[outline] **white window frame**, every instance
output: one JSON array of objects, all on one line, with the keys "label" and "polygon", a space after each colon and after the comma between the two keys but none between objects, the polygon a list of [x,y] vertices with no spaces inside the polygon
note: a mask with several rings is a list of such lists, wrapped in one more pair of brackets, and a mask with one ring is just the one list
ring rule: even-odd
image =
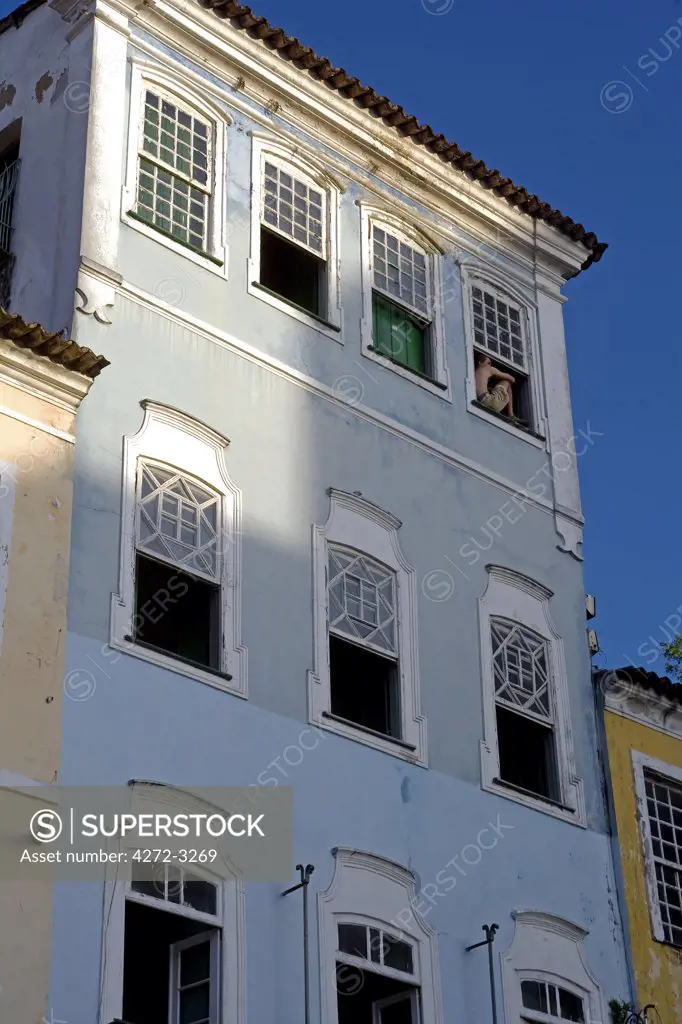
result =
[{"label": "white window frame", "polygon": [[[181,75],[171,75],[146,62],[133,61],[131,76],[126,169],[121,202],[121,220],[132,229],[165,246],[177,254],[223,278],[228,277],[228,257],[227,232],[225,227],[226,149],[227,128],[232,123],[229,115],[209,102],[195,90],[193,84],[183,79]],[[212,134],[212,157],[209,176],[213,186],[207,204],[207,246],[204,254],[167,236],[153,226],[128,214],[136,209],[137,194],[138,163],[144,120],[144,95],[147,88],[158,93],[184,110],[199,117],[207,123]]]},{"label": "white window frame", "polygon": [[[519,910],[512,913],[515,923],[514,935],[510,946],[501,954],[504,1015],[506,1021],[522,1021],[534,1014],[539,1022],[544,1016],[523,1007],[521,993],[521,982],[527,980],[546,982],[571,991],[583,1000],[585,1024],[597,1024],[608,1020],[603,993],[587,962],[584,946],[588,931],[576,923],[552,914],[535,910]],[[561,1024],[561,1019],[545,1016],[549,1024]]]},{"label": "white window frame", "polygon": [[[144,418],[139,432],[123,439],[123,476],[119,584],[118,593],[112,595],[110,646],[153,664],[242,697],[247,698],[247,649],[241,642],[241,493],[230,479],[225,465],[224,452],[229,443],[227,439],[202,423],[171,407],[148,401],[143,401]],[[134,633],[137,494],[137,477],[140,461],[149,461],[186,474],[220,495],[220,572],[216,582],[221,586],[221,653],[219,669],[223,676],[176,659],[171,655],[151,650],[125,640]],[[232,676],[231,681],[223,677],[228,674]]]},{"label": "white window frame", "polygon": [[643,858],[643,866],[648,897],[652,934],[654,939],[674,949],[681,949],[666,938],[658,899],[658,892],[655,868],[645,787],[645,774],[659,775],[664,784],[668,781],[677,787],[682,786],[682,768],[632,749],[631,755]]},{"label": "white window frame", "polygon": [[[569,691],[563,641],[552,620],[550,610],[552,591],[527,577],[501,566],[487,565],[488,581],[486,589],[479,601],[479,620],[481,653],[484,736],[480,746],[481,758],[482,788],[585,828],[586,818],[583,783],[576,774],[570,714]],[[498,750],[491,622],[492,618],[501,618],[531,630],[546,641],[549,673],[552,689],[550,703],[553,709],[554,737],[557,777],[560,799],[556,802],[518,790],[500,781],[499,754]]]},{"label": "white window frame", "polygon": [[[463,309],[466,341],[467,367],[465,387],[467,408],[469,412],[528,442],[537,448],[545,448],[548,429],[545,407],[539,339],[537,304],[514,283],[489,269],[465,262],[461,264]],[[476,391],[474,354],[475,350],[471,290],[475,285],[493,293],[520,310],[523,328],[526,362],[524,373],[528,378],[529,397],[532,413],[532,433],[474,404],[477,399]],[[508,363],[510,372],[514,372],[514,363]],[[498,360],[508,366],[503,358]],[[491,354],[491,359],[499,358]]]},{"label": "white window frame", "polygon": [[[561,989],[577,996],[581,1001],[585,1012],[585,996],[583,991],[569,985],[565,982],[560,982],[543,976],[541,977],[532,972],[519,972],[518,980],[520,988],[525,980],[551,986],[556,990]],[[529,1009],[523,1003],[523,996],[521,992],[522,1021],[531,1024],[566,1024],[566,1019],[555,1014]],[[592,1024],[588,1014],[584,1012],[583,1015],[585,1019],[583,1024]]]},{"label": "white window frame", "polygon": [[222,1017],[220,1013],[220,947],[222,943],[222,932],[215,929],[173,943],[170,947],[171,962],[170,967],[170,988],[169,999],[171,1003],[169,1010],[169,1024],[180,1024],[180,1002],[178,993],[180,978],[180,961],[182,952],[191,947],[208,941],[210,945],[210,954],[211,962],[209,983],[210,987],[209,1004],[209,1018],[212,1024],[220,1024]]},{"label": "white window frame", "polygon": [[16,467],[4,462],[0,462],[0,657],[2,652],[7,591],[9,574],[11,542],[14,509],[15,489],[15,477]]},{"label": "white window frame", "polygon": [[373,1024],[382,1024],[382,1017],[381,1012],[383,1008],[393,1005],[399,1002],[410,1001],[412,1024],[419,1024],[421,1018],[419,1008],[419,994],[414,988],[413,990],[375,1001],[372,1005]]},{"label": "white window frame", "polygon": [[[176,904],[134,891],[131,886],[132,855],[135,846],[130,844],[128,860],[122,874],[120,865],[109,865],[105,882],[102,925],[101,994],[101,1021],[123,1020],[123,995],[126,903],[133,902],[188,918],[219,930],[219,1003],[221,1012],[216,1022],[229,1021],[233,1024],[245,1024],[245,890],[241,879],[226,879],[213,874],[204,866],[190,865],[192,873],[216,885],[217,891],[216,915],[210,915],[185,905]],[[159,786],[163,786],[166,797],[177,804],[178,810],[186,811],[188,797],[200,812],[214,813],[222,810],[197,798],[195,794],[152,781],[152,800],[158,800]],[[144,801],[147,789],[147,784],[137,783],[132,787],[134,796]]]},{"label": "white window frame", "polygon": [[[247,269],[247,292],[332,340],[342,344],[342,313],[340,297],[339,208],[343,187],[317,161],[316,157],[301,146],[293,146],[268,135],[253,131],[252,136],[252,169],[250,254]],[[284,169],[300,180],[322,193],[326,208],[323,226],[326,273],[325,316],[318,317],[297,307],[285,299],[271,294],[260,287],[261,231],[261,212],[264,200],[263,176],[265,162],[271,162]],[[297,241],[282,233],[281,237],[295,245]],[[306,246],[300,245],[305,252],[313,252]]]},{"label": "white window frame", "polygon": [[[329,888],[318,895],[318,931],[320,958],[321,1024],[338,1024],[336,965],[341,962],[368,969],[419,988],[422,1019],[433,1024],[444,1024],[439,969],[437,935],[417,910],[417,886],[413,874],[401,865],[368,852],[345,848],[335,848],[333,852],[335,859],[334,874]],[[409,974],[372,964],[361,958],[340,953],[338,946],[338,923],[366,925],[384,930],[413,946],[413,974]],[[410,909],[408,924],[404,922],[406,908]]]},{"label": "white window frame", "polygon": [[[314,666],[308,677],[309,705],[309,721],[319,727],[422,766],[427,762],[426,721],[421,712],[418,655],[416,583],[414,567],[409,566],[400,549],[397,533],[402,524],[396,517],[359,496],[330,488],[330,514],[324,526],[313,526],[313,566]],[[400,689],[401,740],[380,736],[331,716],[331,688],[328,646],[327,571],[329,544],[347,547],[376,560],[395,573],[397,612],[398,661],[397,672]]]},{"label": "white window frame", "polygon": [[[443,251],[423,232],[381,207],[360,203],[361,227],[361,264],[362,284],[361,343],[363,355],[442,399],[452,402],[451,386],[446,354],[443,305],[439,298],[443,296],[442,265]],[[374,289],[373,278],[373,256],[372,235],[373,225],[385,230],[424,254],[426,258],[427,294],[427,315],[387,294],[386,297],[418,316],[429,321],[429,340],[433,377],[429,379],[389,359],[374,349],[373,338],[372,294]]]}]

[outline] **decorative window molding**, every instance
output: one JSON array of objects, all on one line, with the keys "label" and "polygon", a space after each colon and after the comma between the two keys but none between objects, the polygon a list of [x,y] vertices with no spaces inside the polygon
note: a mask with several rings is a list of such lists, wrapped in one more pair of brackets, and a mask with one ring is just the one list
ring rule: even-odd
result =
[{"label": "decorative window molding", "polygon": [[[174,408],[144,400],[144,420],[137,434],[124,437],[123,483],[119,591],[112,596],[111,625],[111,646],[170,670],[226,690],[238,696],[247,697],[247,648],[241,644],[241,493],[230,480],[223,457],[228,440],[210,428]],[[218,673],[184,662],[166,653],[130,642],[135,633],[135,568],[137,552],[146,548],[158,559],[198,577],[214,581],[220,586],[219,617],[220,648]],[[150,470],[156,482],[176,483],[172,510],[163,512],[157,496],[153,517],[143,502],[154,495]],[[177,526],[178,539],[162,537],[152,529],[157,515],[168,515]],[[186,480],[192,485],[183,505],[181,496]],[[196,539],[197,546],[185,542]]]},{"label": "decorative window molding", "polygon": [[[361,334],[363,354],[440,397],[451,401],[451,390],[445,350],[445,337],[441,297],[443,293],[441,262],[442,250],[422,231],[405,223],[383,208],[361,203],[361,235],[362,307]],[[414,362],[409,353],[417,343],[415,333],[423,328],[425,363],[422,369],[404,364],[406,360]],[[399,358],[389,356],[381,339],[375,338],[375,330],[381,330],[380,321],[384,328],[383,333],[397,344]],[[396,314],[403,318],[403,323],[395,324]]]},{"label": "decorative window molding", "polygon": [[[318,895],[318,928],[320,952],[321,1024],[338,1024],[337,983],[337,966],[340,962],[354,969],[368,969],[390,978],[420,987],[421,1017],[412,1016],[413,1023],[418,1019],[436,1024],[443,1024],[443,1012],[439,969],[437,935],[416,910],[417,887],[413,874],[405,867],[371,853],[350,849],[334,849],[335,869],[329,888]],[[370,948],[366,957],[346,953],[340,946],[346,945],[338,926],[356,926],[358,931],[366,927]],[[377,932],[388,939],[388,948],[405,953],[400,943],[409,948],[412,955],[401,963],[408,970],[398,970],[386,965],[386,956],[378,957],[384,939],[376,940]],[[372,957],[382,959],[383,963],[370,962]]]},{"label": "decorative window molding", "polygon": [[[133,62],[126,176],[122,197],[121,218],[128,226],[165,245],[178,254],[223,277],[227,276],[228,251],[224,221],[224,205],[227,125],[231,123],[228,115],[197,92],[179,76],[170,75],[151,64]],[[161,217],[174,221],[175,228],[164,226]],[[168,104],[168,116],[164,115],[163,103]],[[161,136],[163,124],[168,131]]]},{"label": "decorative window molding", "polygon": [[[461,263],[461,271],[467,358],[466,399],[468,411],[543,449],[548,430],[545,409],[540,356],[537,306],[519,287],[493,270],[476,264]],[[518,378],[520,372],[527,380],[527,394],[532,432],[521,428],[502,415],[496,414],[477,404],[474,356],[477,351],[489,356]],[[486,295],[495,300],[495,308],[486,306]],[[479,309],[480,305],[484,311],[481,317]],[[506,320],[499,322],[504,313]],[[489,316],[484,312],[489,307]]]},{"label": "decorative window molding", "polygon": [[643,854],[643,865],[647,889],[652,931],[653,937],[658,941],[682,948],[682,768],[633,750],[632,757],[635,791]]},{"label": "decorative window molding", "polygon": [[[208,901],[208,909],[195,909],[193,897],[187,897],[175,878],[168,882],[169,865],[160,865],[161,871],[158,879],[144,883],[134,882],[134,839],[130,842],[127,866],[112,865],[105,884],[102,932],[101,1021],[123,1020],[125,926],[126,906],[146,907],[166,912],[193,925],[196,933],[188,942],[210,940],[212,965],[211,1006],[210,1024],[219,1024],[223,1021],[245,1024],[246,965],[245,960],[245,891],[241,879],[220,877],[204,867],[192,864],[188,869],[195,885],[202,880],[206,894],[213,886],[215,898]],[[148,809],[144,802],[150,799],[155,807],[160,799],[186,813],[189,801],[194,811],[210,814],[223,811],[192,792],[157,782],[147,783],[131,783],[133,803],[142,810]],[[175,972],[185,945],[181,942],[169,944],[171,958],[169,975],[171,983],[177,980]],[[181,876],[178,867],[169,870]],[[177,1024],[177,1019],[170,1015],[168,1020]],[[166,899],[165,886],[169,887]]]},{"label": "decorative window molding", "polygon": [[[252,167],[251,232],[247,287],[248,293],[264,301],[309,327],[341,343],[340,265],[338,231],[340,198],[343,188],[307,150],[257,132],[252,132]],[[295,245],[324,263],[323,282],[320,287],[321,310],[318,316],[262,285],[262,227]]]},{"label": "decorative window molding", "polygon": [[[313,526],[314,620],[314,668],[309,674],[309,716],[312,723],[351,739],[418,764],[426,765],[426,721],[420,709],[415,571],[406,561],[400,549],[398,535],[401,522],[389,513],[361,497],[330,488],[330,514],[324,526]],[[399,739],[367,730],[331,715],[331,685],[329,655],[329,634],[344,633],[359,641],[359,629],[377,652],[396,655],[399,692]],[[335,559],[346,554],[352,576],[354,560],[365,558],[370,565],[378,563],[374,595],[366,594],[367,610],[376,602],[378,622],[362,624],[356,615],[352,625],[328,590],[330,551]],[[391,618],[390,605],[395,600],[396,616]]]},{"label": "decorative window molding", "polygon": [[[552,592],[537,582],[504,567],[488,565],[488,586],[479,601],[479,622],[482,666],[484,735],[481,745],[482,788],[586,828],[583,782],[576,776],[570,715],[568,683],[563,642],[552,621],[549,604]],[[497,732],[497,704],[502,702],[519,709],[520,693],[525,693],[528,701],[537,703],[531,708],[524,709],[523,714],[537,719],[551,716],[559,800],[548,799],[502,782],[500,778],[500,761]],[[520,653],[525,660],[521,675],[518,656],[515,669],[518,686],[508,687],[503,677],[503,650],[495,651],[496,637],[532,640],[530,647],[526,644]],[[522,680],[528,685],[532,680],[532,688],[523,689]],[[543,687],[542,676],[547,677],[547,685]]]},{"label": "decorative window molding", "polygon": [[[563,918],[540,911],[514,911],[515,929],[511,945],[501,954],[503,995],[505,1008],[504,1019],[508,1021],[521,1021],[563,1024],[573,1018],[559,1016],[559,1005],[556,1014],[538,1012],[529,1008],[528,992],[524,1003],[522,985],[527,991],[528,983],[536,982],[555,990],[560,989],[565,993],[565,1003],[575,1006],[578,999],[582,1004],[585,1024],[608,1020],[603,994],[587,963],[583,942],[588,933],[585,929]],[[548,1012],[552,1007],[552,995],[547,992]]]},{"label": "decorative window molding", "polygon": [[0,655],[1,657],[4,629],[6,598],[9,573],[10,553],[14,506],[15,482],[13,473],[17,469],[8,463],[0,462]]}]

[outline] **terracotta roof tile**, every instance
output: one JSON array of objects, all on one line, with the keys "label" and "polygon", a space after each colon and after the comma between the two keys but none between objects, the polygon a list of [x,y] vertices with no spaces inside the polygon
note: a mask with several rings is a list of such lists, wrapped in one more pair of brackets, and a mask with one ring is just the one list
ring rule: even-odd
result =
[{"label": "terracotta roof tile", "polygon": [[110,363],[102,356],[98,356],[89,349],[81,346],[72,340],[62,338],[60,334],[50,333],[37,323],[27,323],[17,314],[9,313],[0,307],[0,340],[9,340],[20,349],[27,349],[67,369],[93,379]]},{"label": "terracotta roof tile", "polygon": [[[451,164],[470,178],[523,212],[554,227],[563,234],[584,246],[589,254],[582,265],[582,270],[599,260],[608,246],[598,240],[596,235],[508,178],[502,178],[499,171],[489,169],[485,163],[436,132],[428,125],[421,125],[414,116],[406,114],[403,109],[347,73],[280,28],[273,27],[265,18],[257,16],[249,7],[232,0],[196,0],[203,8],[212,10],[218,18],[229,20],[233,27],[261,41],[281,57],[338,92],[345,98],[366,109],[376,118],[380,118],[402,136],[411,138],[414,143],[423,146],[447,164]],[[20,24],[28,14],[46,0],[28,0],[0,21],[0,33]]]},{"label": "terracotta roof tile", "polygon": [[674,682],[666,676],[662,677],[641,667],[628,666],[616,669],[601,670],[595,673],[595,680],[601,685],[607,684],[616,686],[620,685],[626,688],[634,687],[678,703],[682,705],[682,684]]}]

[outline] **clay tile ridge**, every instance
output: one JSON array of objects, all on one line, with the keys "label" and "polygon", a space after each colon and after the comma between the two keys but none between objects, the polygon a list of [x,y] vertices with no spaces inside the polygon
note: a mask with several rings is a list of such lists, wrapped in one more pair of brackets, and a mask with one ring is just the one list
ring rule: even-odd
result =
[{"label": "clay tile ridge", "polygon": [[9,313],[0,307],[0,340],[8,340],[21,349],[28,349],[36,355],[43,357],[64,368],[92,379],[98,376],[103,369],[110,364],[108,360],[94,353],[89,349],[79,345],[71,339],[65,339],[59,334],[49,332],[38,323],[26,323],[19,314]]},{"label": "clay tile ridge", "polygon": [[682,705],[682,684],[672,681],[666,676],[662,677],[641,667],[628,666],[623,668],[601,670],[594,675],[598,682],[609,683],[617,688],[622,687],[625,693],[631,686],[646,692],[651,692],[658,696]]}]

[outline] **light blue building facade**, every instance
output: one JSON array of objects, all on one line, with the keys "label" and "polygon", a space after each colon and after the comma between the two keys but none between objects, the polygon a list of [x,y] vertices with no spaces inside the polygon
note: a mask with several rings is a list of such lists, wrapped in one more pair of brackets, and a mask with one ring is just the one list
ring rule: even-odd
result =
[{"label": "light blue building facade", "polygon": [[[309,1017],[320,1024],[440,1024],[493,1019],[486,947],[468,951],[494,922],[493,960],[498,1021],[608,1021],[608,1000],[628,998],[628,971],[602,792],[587,640],[577,463],[599,441],[598,424],[572,423],[562,318],[563,284],[602,252],[595,237],[508,182],[233,2],[205,8],[191,0],[53,2],[0,35],[3,62],[26,85],[0,113],[0,133],[21,117],[21,169],[13,211],[15,248],[11,308],[103,354],[112,365],[79,413],[60,782],[65,785],[161,784],[174,799],[198,786],[274,785],[294,788],[295,861],[315,866],[309,882]],[[198,868],[192,878],[149,891],[124,878],[56,887],[51,1009],[67,1023],[292,1024],[306,1019],[301,893],[280,894],[297,881],[225,883]],[[55,170],[38,192],[28,170],[49,137]],[[38,53],[52,80],[39,103],[26,64],[38,70]]]}]

